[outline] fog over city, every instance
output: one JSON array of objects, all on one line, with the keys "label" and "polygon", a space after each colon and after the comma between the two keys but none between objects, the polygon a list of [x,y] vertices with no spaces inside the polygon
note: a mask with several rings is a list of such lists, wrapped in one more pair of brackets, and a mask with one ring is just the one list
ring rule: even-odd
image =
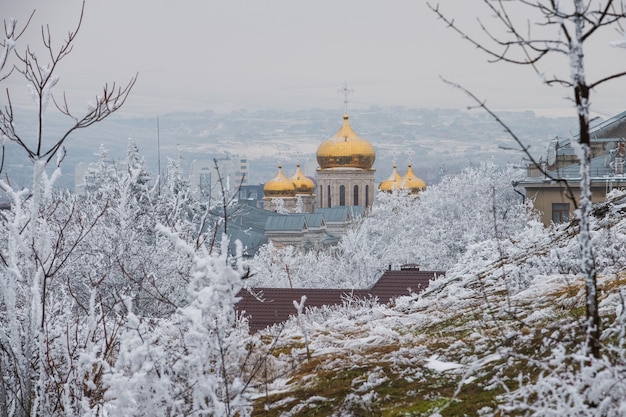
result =
[{"label": "fog over city", "polygon": [[[347,109],[357,131],[377,147],[380,179],[386,177],[392,160],[404,165],[409,159],[428,181],[436,181],[441,171],[453,172],[473,162],[494,156],[497,163],[521,161],[521,155],[502,150],[510,145],[508,134],[479,110],[465,111],[475,103],[461,91],[445,83],[443,79],[461,84],[506,117],[539,157],[551,137],[569,135],[575,111],[565,89],[547,86],[532,68],[492,62],[439,19],[426,2],[400,1],[387,4],[374,1],[355,1],[302,3],[274,0],[261,3],[186,1],[182,3],[113,0],[85,3],[82,25],[73,49],[56,71],[60,79],[53,92],[59,99],[64,92],[73,111],[81,113],[108,82],[124,86],[136,73],[139,77],[124,107],[106,122],[73,136],[60,184],[72,188],[76,162],[93,162],[93,155],[103,143],[114,159],[124,157],[128,138],[134,138],[155,175],[159,150],[163,162],[181,152],[188,170],[190,161],[225,151],[250,159],[250,182],[259,183],[272,176],[277,163],[290,164],[301,162],[307,175],[315,175],[314,149],[339,128],[341,115]],[[60,45],[80,19],[81,0],[0,2],[4,15],[17,18],[19,28],[32,18],[19,42],[46,56],[41,44],[41,25],[50,30],[53,45]],[[609,45],[623,35],[607,30],[586,51],[589,78],[600,77],[626,63],[626,51]],[[606,90],[592,91],[592,114],[604,119],[620,112],[626,84],[618,79]],[[440,1],[437,7],[479,39],[484,39],[477,22],[492,22],[488,13],[478,17],[466,2]],[[3,82],[17,111],[27,112],[35,107],[23,78],[13,75]],[[9,148],[8,172],[29,178],[27,167]],[[48,111],[47,134],[55,135],[63,126],[53,111]],[[567,61],[552,60],[539,70],[550,76],[552,68],[567,69]],[[346,84],[350,91],[347,106],[340,90]],[[23,116],[16,123],[28,123],[29,116]],[[532,112],[516,116],[511,112]]]},{"label": "fog over city", "polygon": [[[447,27],[423,1],[402,0],[391,2],[364,0],[298,2],[271,0],[262,2],[186,0],[182,2],[139,0],[131,1],[86,2],[83,25],[72,52],[59,71],[61,78],[56,91],[66,91],[71,102],[78,107],[89,101],[105,82],[126,83],[135,73],[139,73],[138,81],[126,106],[116,117],[149,116],[179,111],[188,111],[278,108],[288,110],[315,108],[343,110],[343,103],[335,90],[346,81],[356,90],[350,101],[353,109],[373,106],[400,106],[438,108],[463,108],[472,103],[460,92],[442,82],[440,77],[460,84],[469,89],[495,109],[532,110],[548,115],[570,115],[573,110],[565,89],[545,86],[532,68],[487,62],[488,58]],[[24,24],[35,9],[30,28],[21,40],[34,46],[40,44],[40,25],[48,25],[57,44],[76,26],[81,8],[81,0],[61,0],[53,2],[38,0],[13,1],[0,0],[3,16],[11,16]],[[626,64],[626,51],[609,45],[623,35],[608,29],[586,46],[588,79],[603,76]],[[469,2],[443,0],[436,3],[442,11],[470,33],[482,39],[477,18],[494,28],[488,12],[476,17],[476,8]],[[620,80],[592,95],[594,112],[608,117],[622,110],[621,98],[626,94],[626,83]],[[30,104],[23,82],[17,77],[8,81],[15,103]],[[567,56],[559,60],[538,69],[550,77],[554,68],[567,69]]]}]

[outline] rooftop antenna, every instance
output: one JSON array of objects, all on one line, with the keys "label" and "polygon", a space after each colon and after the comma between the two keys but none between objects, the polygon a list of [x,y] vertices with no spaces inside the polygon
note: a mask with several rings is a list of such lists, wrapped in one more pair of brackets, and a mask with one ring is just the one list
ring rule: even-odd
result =
[{"label": "rooftop antenna", "polygon": [[347,114],[348,110],[349,96],[355,92],[354,88],[349,88],[347,82],[344,82],[342,86],[336,91],[341,94],[342,94],[344,98],[345,114]]}]

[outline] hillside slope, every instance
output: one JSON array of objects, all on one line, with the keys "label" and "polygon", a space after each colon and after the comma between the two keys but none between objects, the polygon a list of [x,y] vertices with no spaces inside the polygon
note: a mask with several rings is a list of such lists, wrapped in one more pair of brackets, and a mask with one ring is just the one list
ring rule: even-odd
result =
[{"label": "hillside slope", "polygon": [[583,281],[578,269],[578,244],[575,223],[547,232],[532,225],[515,237],[484,242],[471,248],[456,266],[421,294],[397,299],[393,305],[384,306],[357,300],[346,300],[344,306],[314,310],[261,333],[259,350],[270,353],[257,379],[258,396],[253,415],[278,416],[366,416],[553,415],[622,415],[626,407],[624,331],[625,315],[623,289],[626,284],[624,199],[617,197],[596,209],[594,240],[603,326],[603,360],[589,361],[583,352],[585,302]]}]

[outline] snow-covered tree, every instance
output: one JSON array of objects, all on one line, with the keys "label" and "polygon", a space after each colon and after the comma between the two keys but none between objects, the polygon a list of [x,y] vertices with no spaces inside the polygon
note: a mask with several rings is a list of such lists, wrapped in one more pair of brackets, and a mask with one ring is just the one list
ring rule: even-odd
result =
[{"label": "snow-covered tree", "polygon": [[289,214],[289,212],[285,206],[285,201],[281,198],[273,198],[270,202],[271,206],[273,207],[275,212],[279,214]]},{"label": "snow-covered tree", "polygon": [[296,198],[296,201],[294,211],[296,213],[303,213],[304,208],[303,207],[303,201],[301,196],[299,194]]},{"label": "snow-covered tree", "polygon": [[114,191],[109,186],[114,183],[117,175],[114,162],[109,159],[108,154],[108,150],[104,145],[100,145],[99,150],[94,154],[98,159],[96,163],[90,164],[85,173],[83,180],[85,192],[96,198],[105,198],[103,199],[114,197],[100,194],[106,191]]},{"label": "snow-covered tree", "polygon": [[130,307],[117,361],[105,378],[108,387],[104,409],[111,415],[146,416],[210,415],[215,416],[250,416],[247,379],[243,370],[247,351],[242,341],[248,334],[247,324],[238,320],[234,308],[237,293],[242,287],[243,264],[235,260],[237,267],[233,269],[228,254],[228,241],[224,236],[218,255],[204,248],[199,251],[162,226],[161,232],[168,236],[173,245],[189,257],[193,264],[186,302],[169,317],[155,320],[135,315]]},{"label": "snow-covered tree", "polygon": [[288,247],[278,250],[270,245],[262,249],[255,258],[256,275],[252,282],[256,285],[281,286],[362,288],[373,284],[387,266],[409,263],[418,263],[423,269],[446,270],[454,265],[464,254],[470,246],[487,239],[496,238],[500,239],[520,233],[527,227],[533,215],[511,185],[512,181],[519,180],[523,173],[514,167],[500,168],[492,162],[484,162],[475,167],[468,167],[458,174],[445,176],[439,184],[434,184],[416,196],[400,190],[390,193],[379,193],[369,215],[354,223],[332,251],[300,252]]},{"label": "snow-covered tree", "polygon": [[[0,188],[11,197],[11,210],[2,219],[2,229],[7,232],[0,235],[0,366],[0,408],[5,416],[70,415],[84,403],[89,403],[89,395],[84,385],[90,364],[80,363],[83,353],[99,351],[102,356],[108,350],[100,343],[88,342],[102,324],[103,313],[97,306],[97,296],[87,297],[88,314],[82,317],[74,315],[78,302],[67,285],[64,277],[75,249],[92,232],[94,221],[79,216],[79,205],[74,197],[54,195],[53,186],[60,173],[60,166],[65,154],[64,145],[71,133],[102,121],[121,108],[136,81],[134,76],[126,86],[106,85],[89,108],[81,114],[72,110],[66,97],[56,101],[53,90],[59,79],[56,73],[59,65],[71,51],[82,21],[82,12],[75,30],[56,48],[49,30],[42,28],[42,42],[49,61],[45,62],[29,47],[19,48],[15,43],[18,34],[14,20],[5,21],[6,37],[3,42],[0,63],[3,69],[13,59],[14,71],[0,77],[24,77],[35,103],[33,121],[21,130],[15,122],[11,95],[7,92],[0,114],[3,160],[5,146],[18,147],[34,164],[31,188],[16,190],[7,180],[0,180]],[[64,134],[52,139],[46,132],[44,124],[50,100],[59,112],[68,117],[70,124]],[[85,322],[99,323],[90,327]]]},{"label": "snow-covered tree", "polygon": [[[589,44],[601,30],[608,28],[621,30],[621,23],[626,17],[626,9],[621,1],[609,0],[573,0],[569,2],[558,2],[547,0],[496,2],[481,0],[502,32],[481,21],[480,28],[488,37],[483,41],[461,29],[455,20],[447,18],[438,6],[429,5],[434,12],[465,39],[496,62],[502,62],[530,66],[548,86],[557,85],[569,89],[578,121],[578,155],[580,162],[580,204],[571,196],[574,206],[578,206],[576,213],[579,224],[579,239],[581,247],[581,266],[586,283],[587,333],[586,345],[589,355],[599,358],[601,326],[598,313],[596,269],[590,233],[591,209],[590,165],[591,161],[590,136],[591,92],[599,86],[626,75],[626,71],[605,69],[605,63],[598,63],[599,67],[608,72],[592,81],[587,80],[589,60],[585,60],[584,46]],[[560,74],[546,75],[541,69],[541,65],[552,59],[561,57],[565,60]],[[481,107],[488,110],[484,103],[473,96]],[[517,17],[521,15],[526,16],[521,22]],[[621,40],[616,46],[624,45]]]}]

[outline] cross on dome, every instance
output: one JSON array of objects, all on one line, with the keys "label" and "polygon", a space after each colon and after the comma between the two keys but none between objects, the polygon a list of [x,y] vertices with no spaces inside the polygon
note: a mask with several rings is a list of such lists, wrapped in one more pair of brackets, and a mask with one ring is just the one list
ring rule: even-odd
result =
[{"label": "cross on dome", "polygon": [[392,150],[394,151],[391,151],[392,158],[392,162],[394,166],[398,163],[397,162],[398,157],[401,153],[401,151],[396,150]]},{"label": "cross on dome", "polygon": [[355,89],[351,88],[349,88],[347,82],[344,82],[342,86],[336,91],[341,94],[342,94],[344,99],[345,112],[347,115],[348,111],[349,96],[355,92]]}]

